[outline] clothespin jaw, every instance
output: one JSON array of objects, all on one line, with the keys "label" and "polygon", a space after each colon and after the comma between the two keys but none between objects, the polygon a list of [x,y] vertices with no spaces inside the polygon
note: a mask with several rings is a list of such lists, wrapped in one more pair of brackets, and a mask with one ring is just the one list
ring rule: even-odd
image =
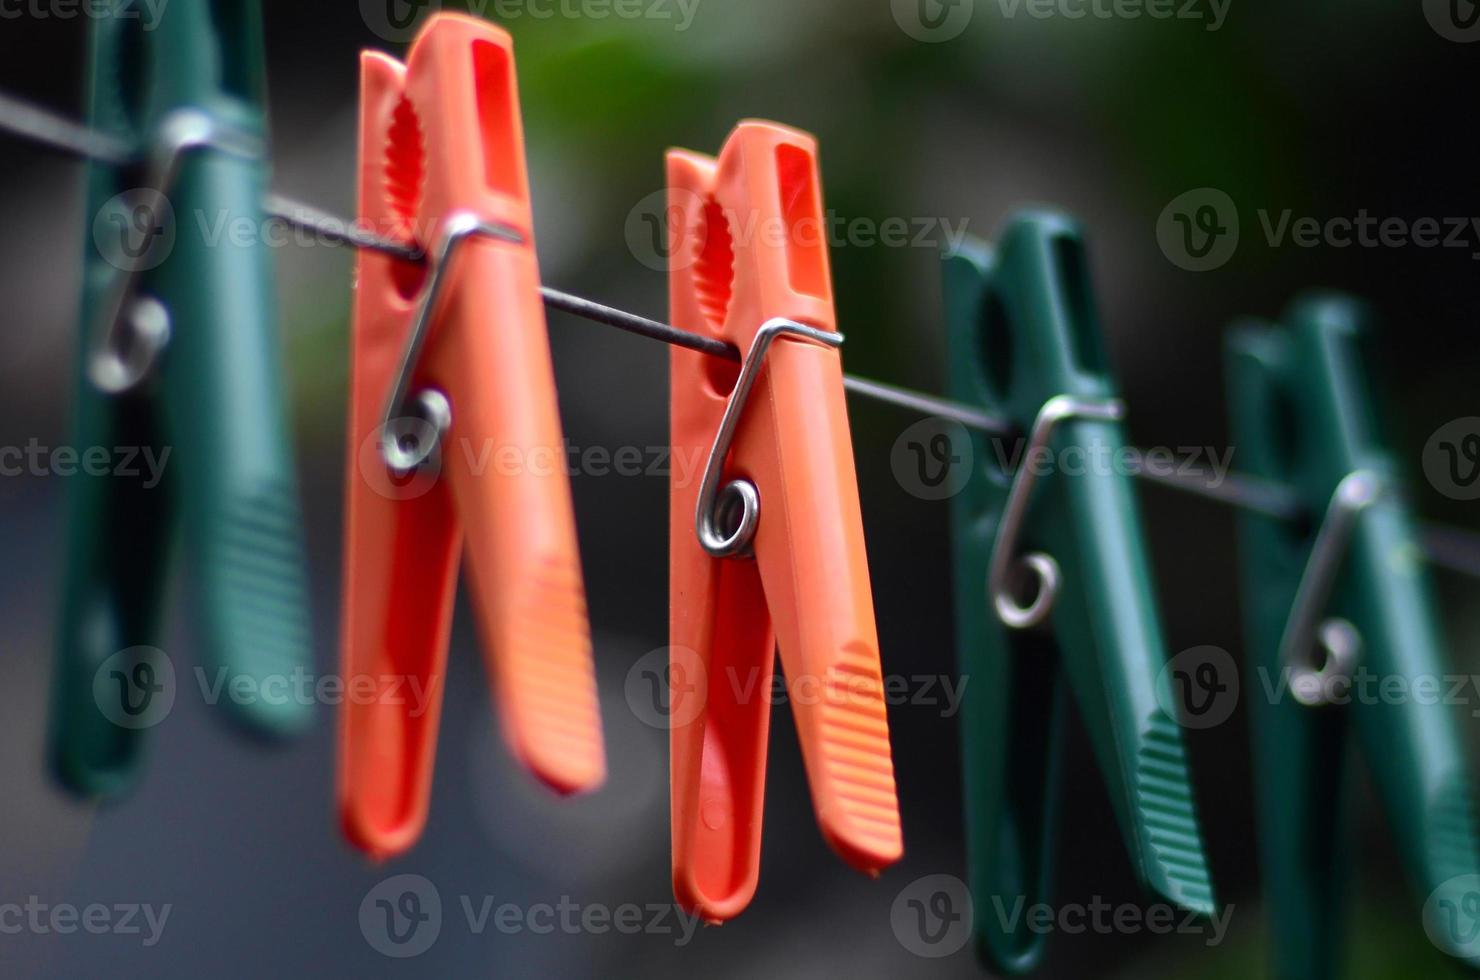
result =
[{"label": "clothespin jaw", "polygon": [[[1311,294],[1294,303],[1280,324],[1243,323],[1230,333],[1227,348],[1233,438],[1246,473],[1293,487],[1309,518],[1297,525],[1250,512],[1240,516],[1240,550],[1249,644],[1251,711],[1263,872],[1270,910],[1276,976],[1327,977],[1339,975],[1347,886],[1340,807],[1344,795],[1347,730],[1354,732],[1416,891],[1414,920],[1425,900],[1459,903],[1479,882],[1480,864],[1473,819],[1473,790],[1451,707],[1410,693],[1424,678],[1442,688],[1443,660],[1427,575],[1370,374],[1371,314],[1354,299],[1336,294]],[[1471,969],[1480,966],[1477,944],[1436,928],[1429,936]],[[1409,693],[1398,698],[1360,696],[1357,672],[1385,685],[1398,678]]]},{"label": "clothespin jaw", "polygon": [[[815,141],[807,134],[769,122],[744,121],[731,133],[717,159],[675,149],[668,154],[672,320],[677,326],[734,344],[749,360],[745,367],[675,347],[671,360],[672,451],[714,456],[704,481],[672,477],[670,523],[671,763],[674,884],[679,903],[713,921],[729,920],[748,904],[757,884],[773,660],[778,647],[822,834],[846,862],[874,874],[901,857],[902,844],[862,523],[837,343]],[[733,522],[743,511],[753,523],[749,545]],[[713,519],[706,546],[695,529]],[[739,503],[748,492],[759,501],[754,511]]]},{"label": "clothespin jaw", "polygon": [[[182,531],[207,685],[237,695],[222,695],[237,720],[254,733],[275,736],[298,732],[308,723],[309,707],[291,698],[258,696],[311,663],[296,480],[283,401],[271,257],[260,234],[244,239],[232,229],[262,230],[266,179],[259,5],[176,0],[154,12],[158,23],[142,25],[143,10],[120,0],[109,13],[91,19],[89,124],[136,147],[139,165],[89,164],[75,445],[128,454],[131,461],[71,478],[66,576],[57,652],[50,751],[53,769],[66,787],[86,796],[117,796],[136,778],[146,720],[121,724],[117,707],[132,715],[165,680],[157,646],[172,538]],[[149,459],[164,473],[156,484],[140,474]],[[195,688],[182,663],[176,662],[178,685]],[[169,209],[158,206],[148,191],[163,191]],[[129,677],[146,685],[130,691]]]},{"label": "clothespin jaw", "polygon": [[[473,601],[506,740],[520,762],[558,793],[599,786],[605,769],[584,591],[535,252],[512,44],[506,32],[470,17],[443,14],[430,18],[412,45],[406,65],[374,52],[362,56],[360,218],[422,244],[432,258],[432,271],[365,250],[359,254],[353,330],[341,665],[347,678],[408,679],[433,694],[424,713],[404,698],[352,699],[342,712],[339,790],[342,824],[351,842],[378,857],[399,853],[416,841],[426,820],[458,563],[465,546]],[[426,457],[403,468],[392,458],[406,439]]]},{"label": "clothespin jaw", "polygon": [[[1135,867],[1145,886],[1188,909],[1210,912],[1214,904],[1178,724],[1161,709],[1156,690],[1165,652],[1130,477],[1113,462],[1127,441],[1104,354],[1078,225],[1057,213],[1027,212],[1010,219],[994,248],[976,242],[944,258],[950,396],[1008,419],[1029,441],[1018,461],[980,432],[953,452],[973,461],[973,475],[952,503],[959,668],[967,679],[962,705],[970,886],[980,908],[996,897],[1008,904],[1045,902],[1052,873],[1066,713],[1072,699],[1084,720]],[[978,943],[983,956],[1005,972],[1027,972],[1043,954],[1043,935],[1007,927],[1000,916],[978,916]]]}]

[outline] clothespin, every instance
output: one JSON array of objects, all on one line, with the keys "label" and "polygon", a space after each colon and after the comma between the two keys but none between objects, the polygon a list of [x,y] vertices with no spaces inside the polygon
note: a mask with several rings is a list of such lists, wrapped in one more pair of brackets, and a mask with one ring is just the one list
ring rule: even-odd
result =
[{"label": "clothespin", "polygon": [[715,922],[731,919],[750,902],[758,877],[772,672],[778,647],[818,819],[825,839],[849,865],[874,875],[901,857],[902,842],[859,500],[844,396],[814,138],[768,122],[745,121],[731,133],[717,159],[678,149],[667,154],[671,250],[670,303],[674,325],[734,344],[744,355],[743,366],[675,347],[671,361],[672,450],[710,454],[701,483],[675,475],[671,482],[670,557],[671,808],[675,894],[682,905]]},{"label": "clothespin", "polygon": [[[147,30],[127,0],[91,19],[89,124],[135,149],[137,163],[90,163],[75,432],[76,445],[127,454],[134,463],[87,470],[71,478],[66,576],[56,666],[50,753],[61,782],[85,796],[115,796],[130,786],[138,770],[144,733],[192,681],[157,650],[173,536],[182,534],[207,679],[249,730],[274,736],[296,732],[308,721],[308,706],[296,699],[264,695],[311,663],[296,482],[282,396],[271,257],[260,234],[245,239],[222,228],[261,230],[266,179],[262,47],[258,4],[172,0]],[[153,486],[138,470],[145,458],[163,467],[163,481]]]},{"label": "clothespin", "polygon": [[[1129,477],[1110,462],[1126,443],[1122,409],[1106,364],[1080,230],[1072,220],[1050,212],[1026,212],[1009,221],[994,248],[978,242],[946,256],[944,268],[949,395],[1005,419],[1027,439],[1016,461],[996,451],[985,434],[975,433],[953,454],[972,460],[972,476],[952,502],[957,639],[961,672],[968,679],[962,703],[969,880],[977,909],[1046,902],[1053,872],[1052,842],[1057,830],[1062,758],[1069,704],[1079,707],[1137,875],[1153,891],[1188,909],[1210,912],[1213,900],[1178,723],[1163,710],[1157,687],[1165,655],[1140,521]],[[1027,972],[1040,961],[1044,937],[1020,918],[1014,928],[999,915],[975,917],[981,954],[1004,972]],[[1088,465],[1066,473],[1050,463],[1072,448],[1082,450]]]},{"label": "clothespin", "polygon": [[[1260,839],[1276,977],[1329,978],[1341,973],[1342,914],[1348,889],[1341,818],[1348,731],[1362,753],[1418,898],[1409,905],[1416,925],[1427,898],[1431,940],[1471,968],[1480,967],[1476,930],[1480,869],[1473,814],[1474,791],[1452,708],[1445,704],[1441,643],[1424,562],[1370,375],[1371,316],[1352,298],[1320,293],[1296,300],[1280,324],[1241,323],[1227,339],[1232,435],[1246,473],[1291,486],[1309,516],[1300,526],[1251,513],[1240,516],[1240,549],[1249,647],[1250,693]],[[1414,686],[1422,682],[1435,685],[1431,698]]]},{"label": "clothespin", "polygon": [[604,759],[586,607],[536,256],[512,43],[506,32],[471,17],[441,13],[427,20],[403,64],[374,51],[362,54],[359,214],[365,223],[420,242],[430,255],[427,270],[369,250],[360,251],[353,323],[342,656],[346,684],[367,677],[383,691],[402,681],[428,694],[424,712],[404,697],[351,698],[342,712],[339,795],[343,827],[352,842],[378,858],[401,852],[415,842],[426,820],[459,557],[466,549],[473,600],[507,742],[522,764],[562,794],[593,788],[604,779]]}]

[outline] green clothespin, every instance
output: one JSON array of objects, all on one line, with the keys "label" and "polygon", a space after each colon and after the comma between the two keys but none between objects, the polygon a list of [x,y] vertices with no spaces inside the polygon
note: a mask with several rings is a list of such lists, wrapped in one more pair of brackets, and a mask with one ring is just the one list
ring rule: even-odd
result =
[{"label": "green clothespin", "polygon": [[[1340,975],[1343,908],[1348,887],[1343,859],[1341,810],[1348,728],[1353,731],[1419,898],[1410,905],[1417,925],[1421,907],[1435,945],[1473,967],[1480,966],[1480,867],[1474,830],[1472,789],[1453,711],[1445,705],[1440,642],[1423,558],[1383,430],[1383,418],[1367,373],[1368,312],[1351,298],[1315,294],[1294,303],[1282,325],[1240,324],[1227,341],[1233,438],[1246,473],[1292,486],[1309,517],[1300,525],[1250,513],[1240,517],[1241,561],[1248,637],[1251,713],[1264,884],[1269,909],[1276,977],[1309,980]],[[1433,696],[1417,694],[1419,682],[1435,684]]]},{"label": "green clothespin", "polygon": [[[1126,443],[1121,412],[1106,366],[1080,232],[1072,221],[1055,213],[1028,212],[1011,219],[993,250],[976,243],[944,259],[950,396],[1001,417],[1029,437],[1019,465],[1007,466],[984,433],[970,435],[971,479],[953,501],[955,604],[960,669],[968,679],[962,705],[969,870],[979,948],[984,958],[1005,972],[1027,972],[1040,962],[1044,942],[1012,908],[1046,902],[1052,871],[1065,727],[1071,700],[1082,714],[1134,865],[1144,884],[1181,906],[1209,914],[1214,905],[1178,724],[1161,706],[1174,703],[1161,691],[1164,650],[1130,477],[1112,463]],[[1071,474],[1044,467],[1045,452],[1061,459],[1069,446],[1085,452]]]},{"label": "green clothespin", "polygon": [[[106,15],[92,18],[89,123],[134,149],[137,163],[90,163],[76,418],[76,446],[106,448],[115,465],[91,467],[72,482],[66,580],[55,678],[51,757],[62,783],[86,796],[114,796],[129,787],[140,761],[141,735],[163,715],[175,693],[198,689],[197,678],[158,653],[160,616],[175,528],[181,527],[187,558],[186,592],[197,611],[205,682],[250,730],[278,736],[304,727],[310,709],[275,683],[311,665],[296,480],[283,406],[271,257],[261,236],[266,183],[262,37],[256,0],[173,0],[163,6],[116,0]],[[151,487],[144,461],[152,458],[165,475]]]}]

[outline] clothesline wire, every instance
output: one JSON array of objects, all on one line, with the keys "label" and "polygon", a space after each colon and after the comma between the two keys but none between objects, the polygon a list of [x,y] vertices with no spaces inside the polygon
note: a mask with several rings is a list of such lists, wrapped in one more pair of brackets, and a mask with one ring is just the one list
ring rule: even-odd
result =
[{"label": "clothesline wire", "polygon": [[[1293,492],[1282,485],[1247,475],[1196,470],[1182,465],[1150,467],[1146,451],[1127,447],[1129,470],[1146,481],[1290,522],[1307,516]],[[131,147],[124,141],[0,91],[0,129],[77,158],[119,165],[133,160]],[[742,357],[734,345],[547,286],[540,288],[546,306],[596,323],[738,363]],[[268,192],[263,202],[265,216],[314,235],[322,242],[378,251],[411,262],[425,262],[425,254],[414,244],[383,236],[320,208],[276,192]],[[844,375],[844,387],[850,393],[961,424],[999,438],[1016,438],[1022,434],[1007,420],[949,400],[854,375]],[[1420,530],[1421,544],[1434,565],[1480,578],[1480,534],[1431,523]]]}]

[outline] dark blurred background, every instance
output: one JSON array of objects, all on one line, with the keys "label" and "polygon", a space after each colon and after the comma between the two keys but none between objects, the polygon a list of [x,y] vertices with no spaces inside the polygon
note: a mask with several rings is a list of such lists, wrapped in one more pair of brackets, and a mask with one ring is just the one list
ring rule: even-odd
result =
[{"label": "dark blurred background", "polygon": [[[1421,481],[1418,455],[1435,428],[1476,411],[1477,248],[1270,246],[1255,215],[1439,217],[1480,215],[1468,138],[1477,47],[1443,37],[1419,2],[1232,2],[1216,31],[1206,4],[1199,19],[1035,17],[1005,0],[942,9],[889,0],[699,0],[690,20],[671,2],[665,18],[534,17],[552,5],[487,11],[515,35],[542,273],[545,283],[662,318],[667,282],[635,256],[625,231],[634,208],[662,186],[665,147],[716,151],[737,118],[765,116],[814,132],[820,141],[826,207],[847,219],[943,219],[985,237],[1023,203],[1053,203],[1084,220],[1107,343],[1139,445],[1226,446],[1220,337],[1236,314],[1276,315],[1303,288],[1328,285],[1365,295],[1386,318],[1382,364],[1419,513],[1473,529],[1476,513]],[[981,976],[969,947],[939,960],[915,957],[890,927],[895,897],[923,875],[963,873],[957,721],[935,705],[891,708],[907,856],[876,882],[851,873],[820,840],[787,707],[774,712],[761,888],[746,914],[679,947],[672,935],[471,933],[458,903],[669,903],[666,734],[640,721],[623,696],[630,665],[666,642],[666,481],[660,477],[573,477],[604,705],[611,778],[594,797],[551,800],[511,764],[498,737],[467,609],[458,608],[430,826],[409,856],[375,868],[341,842],[334,817],[332,708],[302,742],[271,752],[237,740],[197,699],[183,698],[154,735],[147,775],[132,798],[99,810],[76,805],[52,788],[41,767],[50,643],[60,577],[64,477],[0,478],[0,653],[9,667],[0,746],[0,902],[172,904],[161,942],[146,949],[137,936],[0,934],[0,970],[13,977],[385,974],[404,976]],[[8,322],[0,371],[0,446],[67,445],[82,239],[81,167],[0,135],[0,293]],[[309,539],[319,671],[335,670],[350,251],[315,246],[279,252],[280,301]],[[1244,710],[1227,724],[1186,733],[1219,899],[1235,906],[1227,941],[1209,950],[1203,936],[1055,935],[1043,976],[1246,976],[1264,966]],[[377,33],[376,4],[269,2],[266,14],[276,188],[347,216],[353,207],[358,50],[405,50]],[[850,401],[885,672],[933,676],[953,671],[947,503],[918,500],[892,475],[890,449],[917,416],[876,403]],[[937,236],[920,248],[836,243],[831,257],[849,371],[933,392],[943,385]],[[667,358],[659,345],[554,313],[550,323],[568,442],[581,448],[665,445]],[[1213,643],[1243,659],[1231,513],[1215,504],[1150,486],[1142,489],[1170,652]],[[1354,809],[1352,976],[1431,975],[1445,969],[1419,927],[1387,831],[1364,786]],[[1059,842],[1058,900],[1143,903],[1081,732],[1068,763],[1069,822]],[[0,24],[0,89],[81,117],[86,22],[14,4]],[[423,874],[441,892],[445,920],[437,943],[416,959],[385,959],[361,935],[359,903],[380,880],[397,873]],[[1237,253],[1213,272],[1184,272],[1158,249],[1155,222],[1173,197],[1204,186],[1226,190],[1243,218]],[[1475,670],[1477,582],[1436,572],[1454,670]],[[192,666],[190,624],[177,605],[167,650]],[[971,16],[923,42],[919,9]]]}]

